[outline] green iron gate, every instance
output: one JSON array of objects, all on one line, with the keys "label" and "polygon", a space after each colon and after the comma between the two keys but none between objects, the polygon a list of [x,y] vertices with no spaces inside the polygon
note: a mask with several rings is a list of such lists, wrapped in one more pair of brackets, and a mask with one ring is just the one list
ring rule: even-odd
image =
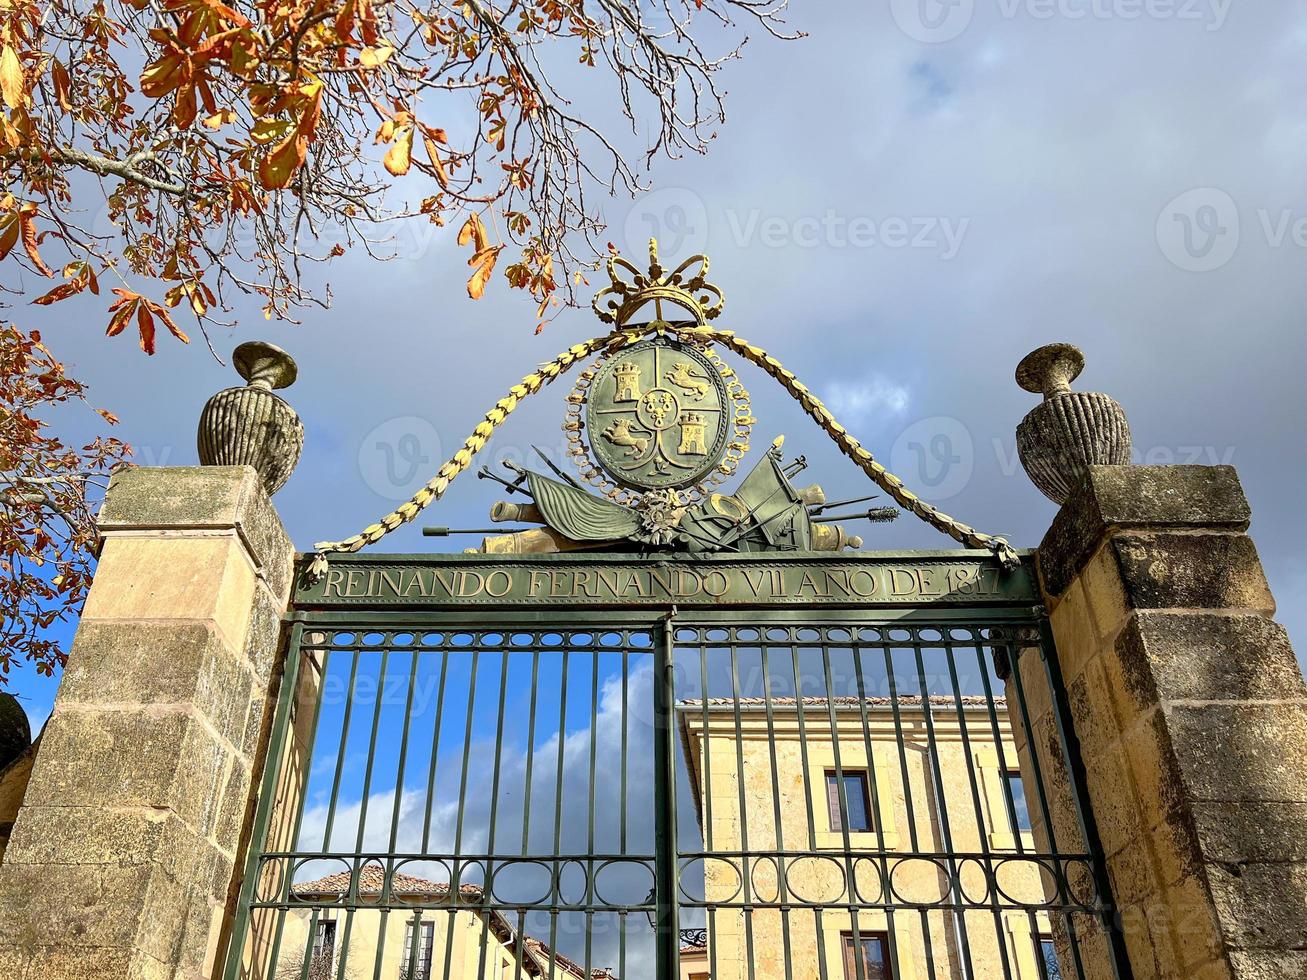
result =
[{"label": "green iron gate", "polygon": [[1007,573],[976,551],[681,560],[612,555],[579,557],[391,556],[334,559],[326,577],[300,590],[289,618],[286,663],[225,978],[586,978],[746,980],[1128,977],[1059,676],[1028,566]]}]

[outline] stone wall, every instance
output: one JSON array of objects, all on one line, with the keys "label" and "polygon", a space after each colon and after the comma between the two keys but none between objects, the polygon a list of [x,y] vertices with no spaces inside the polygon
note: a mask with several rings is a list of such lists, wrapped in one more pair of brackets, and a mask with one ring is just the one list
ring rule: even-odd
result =
[{"label": "stone wall", "polygon": [[99,566],[0,872],[0,976],[17,980],[76,976],[80,980],[208,977],[233,900],[233,881],[251,805],[251,788],[272,702],[279,626],[291,583],[293,549],[253,470],[247,467],[132,469],[114,476],[99,522],[105,538]]},{"label": "stone wall", "polygon": [[1058,515],[1039,551],[1041,575],[1087,773],[1087,788],[1100,835],[1135,977],[1211,980],[1307,976],[1307,689],[1284,629],[1271,619],[1275,606],[1247,529],[1250,512],[1236,475],[1229,467],[1096,467]]}]

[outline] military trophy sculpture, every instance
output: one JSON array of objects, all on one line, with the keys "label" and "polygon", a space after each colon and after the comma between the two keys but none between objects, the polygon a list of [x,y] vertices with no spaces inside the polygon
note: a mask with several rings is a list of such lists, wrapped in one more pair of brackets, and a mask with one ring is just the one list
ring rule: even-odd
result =
[{"label": "military trophy sculpture", "polygon": [[[648,275],[620,257],[609,263],[611,283],[596,296],[593,307],[602,320],[644,338],[612,349],[583,371],[569,396],[564,430],[578,477],[573,477],[539,453],[551,476],[506,462],[507,477],[483,467],[478,476],[497,481],[521,499],[495,502],[491,520],[539,525],[485,538],[477,552],[502,554],[535,554],[582,550],[674,550],[695,553],[786,551],[834,551],[861,547],[862,541],[834,521],[854,519],[893,520],[899,511],[883,506],[835,519],[821,516],[830,508],[874,499],[867,497],[828,505],[821,486],[795,487],[791,481],[807,465],[801,456],[787,464],[781,455],[782,435],[730,495],[714,491],[736,472],[747,452],[753,424],[749,395],[736,373],[715,354],[710,338],[694,331],[721,312],[722,292],[706,281],[707,258],[696,255],[665,276],[652,241]],[[664,321],[664,304],[691,315],[693,320]],[[633,314],[652,305],[655,319],[633,324]]]}]

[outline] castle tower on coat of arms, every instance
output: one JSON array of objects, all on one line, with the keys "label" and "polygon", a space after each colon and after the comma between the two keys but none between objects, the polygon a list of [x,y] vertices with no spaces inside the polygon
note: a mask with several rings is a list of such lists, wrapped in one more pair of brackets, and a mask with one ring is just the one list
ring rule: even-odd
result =
[{"label": "castle tower on coat of arms", "polygon": [[641,369],[639,365],[632,362],[625,362],[617,366],[614,375],[615,389],[614,402],[631,402],[638,401],[642,395],[640,380]]},{"label": "castle tower on coat of arms", "polygon": [[706,423],[703,415],[696,412],[685,412],[681,418],[681,437],[677,452],[682,455],[690,455],[703,456],[708,454],[705,437],[705,429]]}]

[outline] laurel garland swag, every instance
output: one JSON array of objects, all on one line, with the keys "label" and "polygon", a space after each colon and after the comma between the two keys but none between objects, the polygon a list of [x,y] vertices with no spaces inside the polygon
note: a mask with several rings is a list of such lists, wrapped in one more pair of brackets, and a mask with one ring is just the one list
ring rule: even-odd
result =
[{"label": "laurel garland swag", "polygon": [[[496,430],[527,396],[534,394],[599,350],[609,355],[640,340],[651,329],[646,325],[631,330],[620,324],[613,332],[571,347],[526,376],[493,406],[460,448],[411,499],[355,535],[339,541],[318,542],[315,555],[307,573],[312,580],[325,573],[330,553],[354,553],[376,542],[396,528],[415,519],[422,510],[443,496],[451,482],[468,467]],[[712,329],[700,318],[696,325],[672,327],[680,338],[696,343],[716,342],[758,367],[780,383],[849,458],[898,505],[966,547],[991,550],[1005,567],[1016,567],[1021,561],[1006,538],[986,534],[945,514],[907,489],[902,480],[886,469],[856,438],[849,434],[815,395],[774,357],[731,332]],[[680,269],[670,277],[654,276],[659,279],[676,279]],[[655,250],[651,272],[658,269]]]}]

